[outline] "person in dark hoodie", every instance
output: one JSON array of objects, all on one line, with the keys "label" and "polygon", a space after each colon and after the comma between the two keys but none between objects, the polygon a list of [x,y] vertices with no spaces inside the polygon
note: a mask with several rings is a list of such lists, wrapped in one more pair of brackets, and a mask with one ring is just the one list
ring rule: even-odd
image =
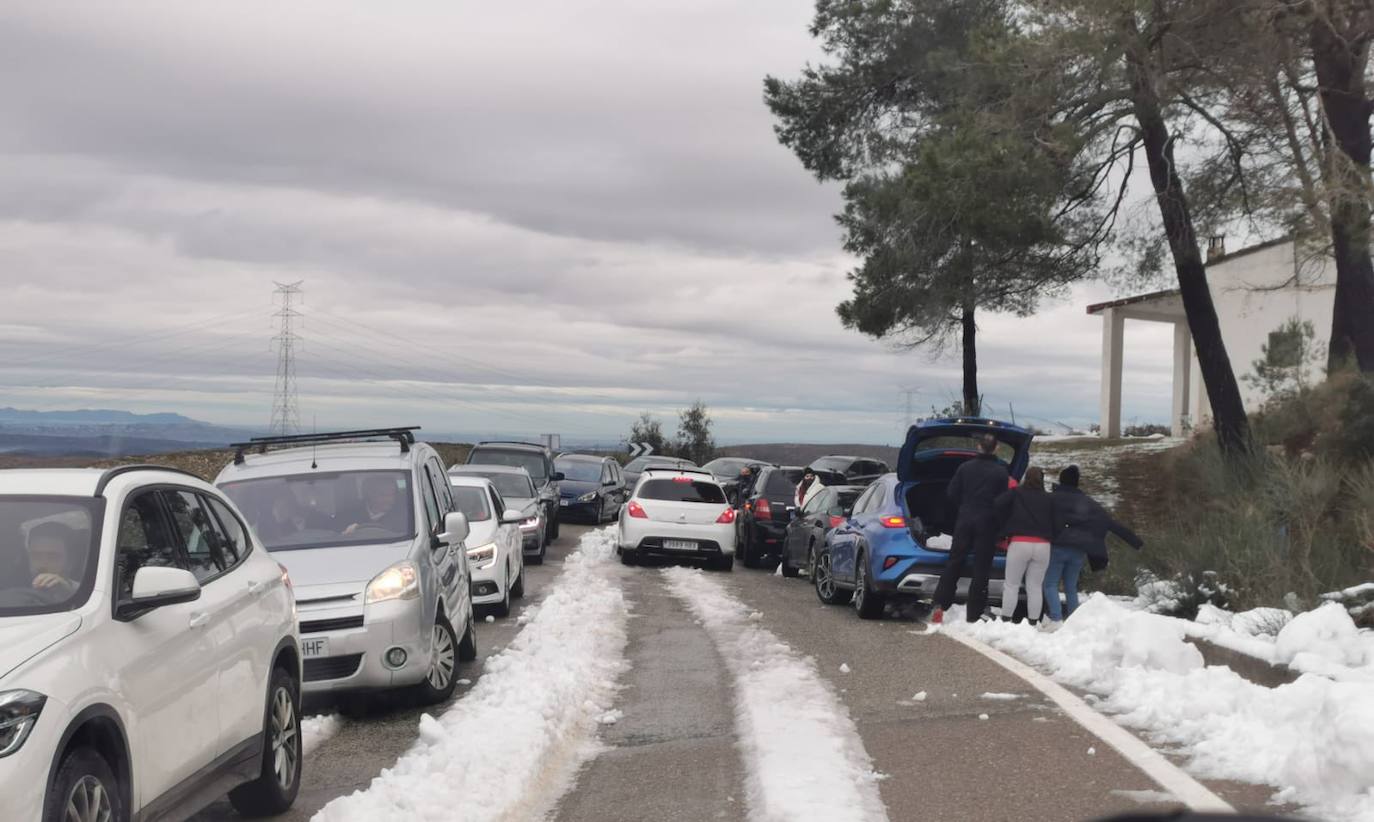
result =
[{"label": "person in dark hoodie", "polygon": [[997,538],[997,525],[993,505],[998,496],[1007,491],[1011,480],[1007,468],[995,455],[999,440],[992,434],[985,434],[978,440],[978,454],[958,467],[946,490],[948,501],[958,508],[951,549],[935,593],[936,610],[932,613],[932,623],[943,623],[944,612],[953,606],[966,558],[972,553],[974,567],[967,598],[967,621],[974,622],[981,618],[986,605],[988,584]]},{"label": "person in dark hoodie", "polygon": [[1030,467],[1018,487],[1003,492],[994,502],[994,510],[1000,526],[999,533],[1008,540],[1006,567],[1001,609],[1002,621],[1012,621],[1019,599],[1019,593],[1023,580],[1027,597],[1027,620],[1032,625],[1038,625],[1042,613],[1044,581],[1051,557],[1051,539],[1054,535],[1054,509],[1052,495],[1045,490],[1042,468]]},{"label": "person in dark hoodie", "polygon": [[[1052,495],[1055,517],[1055,526],[1049,565],[1043,582],[1048,618],[1052,623],[1059,623],[1078,607],[1078,582],[1084,563],[1091,563],[1094,569],[1106,568],[1107,561],[1106,534],[1111,531],[1138,551],[1145,542],[1130,529],[1116,520],[1095,500],[1079,489],[1080,471],[1077,465],[1071,465],[1062,470]],[[1059,583],[1063,581],[1065,601],[1062,611],[1059,596]]]}]

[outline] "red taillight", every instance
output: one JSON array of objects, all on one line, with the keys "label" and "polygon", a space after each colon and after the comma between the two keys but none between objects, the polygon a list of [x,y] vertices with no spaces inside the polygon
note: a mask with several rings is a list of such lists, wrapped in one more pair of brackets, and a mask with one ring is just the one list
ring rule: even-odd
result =
[{"label": "red taillight", "polygon": [[771,504],[767,498],[760,498],[754,505],[754,514],[756,519],[771,520]]},{"label": "red taillight", "polygon": [[830,527],[833,528],[837,527],[846,520],[841,516],[836,516],[832,515],[829,518]]},{"label": "red taillight", "polygon": [[887,528],[903,528],[907,525],[904,517],[898,516],[889,516],[880,518],[881,525]]},{"label": "red taillight", "polygon": [[676,483],[692,483],[692,478],[685,476],[677,476],[672,478],[672,481]]},{"label": "red taillight", "polygon": [[716,523],[721,524],[730,524],[734,522],[736,514],[734,509],[728,506],[721,515],[717,518]]},{"label": "red taillight", "polygon": [[631,500],[627,506],[627,511],[630,516],[636,518],[647,518],[647,514],[638,502]]}]

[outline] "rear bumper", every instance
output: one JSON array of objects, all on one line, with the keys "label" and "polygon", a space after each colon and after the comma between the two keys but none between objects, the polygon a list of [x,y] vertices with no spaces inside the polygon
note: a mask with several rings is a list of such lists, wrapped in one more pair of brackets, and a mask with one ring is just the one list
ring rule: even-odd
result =
[{"label": "rear bumper", "polygon": [[[900,561],[892,568],[885,571],[873,570],[874,587],[883,592],[929,598],[934,595],[944,568],[943,557],[922,558],[915,561],[910,560]],[[988,591],[991,597],[1001,596],[1005,574],[1005,564],[1004,555],[998,554],[989,572]],[[961,571],[956,596],[959,600],[966,598],[971,583],[972,565],[970,560]]]},{"label": "rear bumper", "polygon": [[[905,576],[898,582],[894,590],[897,593],[910,595],[926,599],[933,598],[939,583],[940,574],[914,573]],[[961,577],[957,584],[956,593],[956,600],[966,600],[972,580],[967,577]],[[997,598],[1002,596],[1004,585],[1004,579],[990,579],[988,583],[988,592],[990,597]]]},{"label": "rear bumper", "polygon": [[753,540],[753,545],[759,554],[763,555],[780,556],[783,548],[787,530],[787,523],[768,520],[754,520],[751,526],[754,532],[750,535]]},{"label": "rear bumper", "polygon": [[632,546],[622,546],[622,551],[628,550],[639,556],[656,556],[682,558],[715,558],[734,554],[733,545],[728,545],[712,540],[690,539],[695,547],[691,549],[669,549],[664,547],[665,540],[677,540],[688,541],[684,538],[647,536]]}]

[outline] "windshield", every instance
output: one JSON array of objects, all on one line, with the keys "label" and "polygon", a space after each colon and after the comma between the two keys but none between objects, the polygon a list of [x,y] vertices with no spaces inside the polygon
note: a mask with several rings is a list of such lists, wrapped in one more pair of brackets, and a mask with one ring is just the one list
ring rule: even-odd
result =
[{"label": "windshield", "polygon": [[533,498],[537,493],[529,479],[523,475],[498,472],[463,472],[457,476],[479,476],[489,479],[504,500]]},{"label": "windshield", "polygon": [[406,471],[382,470],[377,471],[325,472],[264,478],[225,483],[221,488],[234,501],[269,551],[339,546],[389,543],[412,538],[415,534],[413,497],[409,488],[410,476]]},{"label": "windshield", "polygon": [[529,474],[536,484],[541,484],[548,479],[547,465],[543,455],[536,452],[484,448],[474,449],[468,460],[468,464],[500,465],[524,468]]},{"label": "windshield", "polygon": [[850,467],[853,462],[852,458],[844,457],[823,457],[811,462],[810,467],[817,470],[824,470],[843,473]]},{"label": "windshield", "polygon": [[725,503],[726,499],[722,489],[714,483],[680,477],[672,479],[651,479],[644,482],[635,495],[641,499],[701,503]]},{"label": "windshield", "polygon": [[714,475],[720,477],[733,477],[739,474],[741,469],[754,463],[755,461],[743,458],[719,458],[709,462],[702,466],[704,470],[710,471]]},{"label": "windshield", "polygon": [[99,525],[104,500],[89,498],[26,497],[0,497],[0,617],[70,611],[86,602],[94,583]]},{"label": "windshield", "polygon": [[488,493],[483,488],[468,486],[456,486],[452,489],[455,507],[465,515],[470,522],[480,522],[489,520],[491,516]]},{"label": "windshield", "polygon": [[590,482],[600,482],[602,471],[602,465],[600,461],[575,460],[567,460],[563,461],[556,461],[556,470],[564,474],[565,479],[573,481]]}]

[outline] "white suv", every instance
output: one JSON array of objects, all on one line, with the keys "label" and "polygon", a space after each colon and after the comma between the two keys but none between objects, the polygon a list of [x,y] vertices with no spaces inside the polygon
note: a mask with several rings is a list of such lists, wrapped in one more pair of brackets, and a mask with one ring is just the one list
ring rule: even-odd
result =
[{"label": "white suv", "polygon": [[470,571],[464,543],[469,531],[466,519],[456,508],[444,467],[433,447],[415,441],[412,429],[397,428],[254,439],[241,445],[237,457],[218,476],[215,483],[239,506],[262,543],[292,575],[299,609],[305,694],[345,694],[410,687],[422,703],[447,701],[455,689],[457,660],[474,660],[477,654]]},{"label": "white suv", "polygon": [[301,671],[293,596],[285,572],[252,537],[236,508],[213,487],[187,473],[151,466],[128,466],[112,469],[0,470],[0,819],[13,822],[182,817],[228,793],[235,808],[249,815],[280,813],[292,805],[299,787],[301,762],[299,707]]},{"label": "white suv", "polygon": [[624,564],[633,565],[640,556],[652,555],[701,560],[709,567],[725,570],[732,570],[736,545],[735,526],[736,511],[729,503],[723,486],[708,471],[689,469],[649,468],[643,472],[629,499],[621,510],[618,525],[618,550]]}]

